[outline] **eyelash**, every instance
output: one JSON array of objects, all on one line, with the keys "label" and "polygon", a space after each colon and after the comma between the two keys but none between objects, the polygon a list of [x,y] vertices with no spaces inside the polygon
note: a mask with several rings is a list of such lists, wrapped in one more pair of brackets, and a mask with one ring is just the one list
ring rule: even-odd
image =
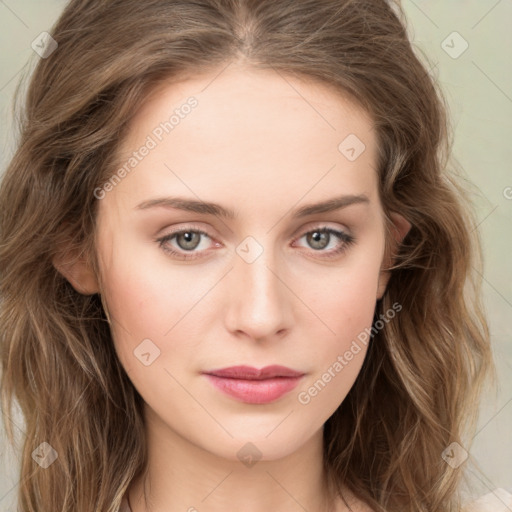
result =
[{"label": "eyelash", "polygon": [[[202,257],[195,255],[199,253],[193,253],[189,254],[180,252],[170,248],[165,244],[180,234],[189,233],[199,234],[211,238],[208,233],[201,229],[191,226],[187,228],[179,230],[164,236],[156,239],[155,242],[158,242],[160,247],[165,253],[182,260],[193,260]],[[302,234],[298,239],[300,239],[309,234],[316,232],[325,233],[336,236],[344,242],[338,249],[332,250],[326,253],[321,257],[328,259],[339,256],[343,253],[352,245],[356,242],[355,237],[344,232],[325,226],[317,227]],[[324,252],[321,248],[317,251],[311,249],[315,252]]]}]

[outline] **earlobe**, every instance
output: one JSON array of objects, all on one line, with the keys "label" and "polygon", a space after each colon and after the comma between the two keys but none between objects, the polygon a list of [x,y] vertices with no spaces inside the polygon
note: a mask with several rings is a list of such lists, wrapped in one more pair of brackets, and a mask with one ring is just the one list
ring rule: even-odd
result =
[{"label": "earlobe", "polygon": [[[405,237],[411,228],[412,224],[401,215],[395,212],[391,212],[390,216],[393,222],[391,229],[393,236],[393,253],[397,245],[399,245]],[[381,299],[386,291],[387,285],[391,276],[391,272],[382,269],[379,276],[379,280],[377,294],[377,300]],[[381,268],[387,268],[393,265],[394,262],[389,255],[386,255]]]},{"label": "earlobe", "polygon": [[92,295],[99,292],[98,282],[95,273],[84,257],[74,257],[67,254],[62,254],[59,256],[54,257],[52,261],[53,265],[60,274],[64,276],[77,292],[84,295]]}]

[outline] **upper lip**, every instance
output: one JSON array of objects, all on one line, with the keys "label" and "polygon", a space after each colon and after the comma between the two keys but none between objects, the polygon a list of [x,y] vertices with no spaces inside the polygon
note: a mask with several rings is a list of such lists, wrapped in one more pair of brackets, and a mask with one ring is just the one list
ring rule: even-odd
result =
[{"label": "upper lip", "polygon": [[305,374],[280,365],[273,365],[264,367],[260,369],[243,365],[212,370],[203,373],[220,377],[228,378],[252,380],[261,380],[279,377],[299,377]]}]

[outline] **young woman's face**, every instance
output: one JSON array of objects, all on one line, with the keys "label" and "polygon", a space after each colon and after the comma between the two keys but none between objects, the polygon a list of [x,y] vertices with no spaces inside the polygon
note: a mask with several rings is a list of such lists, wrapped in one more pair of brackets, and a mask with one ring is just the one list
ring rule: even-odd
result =
[{"label": "young woman's face", "polygon": [[[323,425],[347,395],[362,366],[367,348],[360,335],[371,327],[376,301],[385,290],[386,278],[380,272],[384,254],[384,217],[378,197],[376,166],[376,135],[371,120],[357,107],[329,89],[268,71],[257,71],[230,66],[221,73],[169,85],[157,93],[134,117],[129,135],[123,143],[119,168],[126,167],[100,191],[97,238],[104,299],[110,314],[116,351],[132,382],[145,401],[148,421],[209,452],[232,460],[247,442],[252,442],[267,461],[289,454],[320,433]],[[301,377],[251,381],[207,376],[210,371],[236,366],[264,367],[277,364],[298,372]]]}]

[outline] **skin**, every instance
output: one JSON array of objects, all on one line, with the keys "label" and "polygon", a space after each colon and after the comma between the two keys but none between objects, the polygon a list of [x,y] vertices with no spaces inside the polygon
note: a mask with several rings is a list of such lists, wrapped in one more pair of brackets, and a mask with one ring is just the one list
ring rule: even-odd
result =
[{"label": "skin", "polygon": [[[367,349],[366,345],[307,405],[298,402],[298,393],[309,388],[346,352],[359,333],[371,327],[376,300],[382,297],[390,275],[383,272],[385,235],[383,210],[378,197],[376,166],[376,136],[371,118],[354,103],[324,85],[233,64],[222,71],[169,84],[158,89],[133,118],[129,134],[122,144],[119,162],[124,162],[171,113],[193,95],[199,103],[127,176],[100,200],[97,224],[97,247],[101,279],[84,262],[59,268],[81,294],[101,292],[111,320],[113,338],[120,361],[145,402],[149,466],[146,490],[150,501],[144,502],[142,478],[133,482],[128,491],[133,512],[206,511],[242,510],[246,512],[323,511],[328,509],[322,464],[322,427],[349,392],[361,368]],[[277,363],[306,373],[298,387],[271,404],[257,405],[240,402],[216,390],[200,372],[240,364],[258,367]],[[139,203],[168,195],[215,202],[238,212],[235,220],[163,207],[137,209]],[[208,237],[195,238],[197,259],[185,260],[167,254],[155,239],[186,228],[206,230]],[[346,194],[366,195],[370,201],[298,219],[292,216],[297,208]],[[324,256],[345,243],[333,234],[319,250],[307,233],[325,226],[351,234],[357,240],[334,258]],[[355,161],[349,161],[337,148],[349,134],[356,134],[367,148]],[[144,339],[151,339],[161,354],[147,367],[133,353]],[[258,448],[262,458],[250,468],[241,462],[236,454],[248,441]],[[251,264],[236,252],[249,235],[263,251]],[[404,237],[411,225],[398,214],[393,214],[395,241]],[[165,244],[186,255],[187,240],[177,236]],[[353,511],[371,510],[346,491],[345,497]],[[349,510],[339,498],[335,510]]]}]

